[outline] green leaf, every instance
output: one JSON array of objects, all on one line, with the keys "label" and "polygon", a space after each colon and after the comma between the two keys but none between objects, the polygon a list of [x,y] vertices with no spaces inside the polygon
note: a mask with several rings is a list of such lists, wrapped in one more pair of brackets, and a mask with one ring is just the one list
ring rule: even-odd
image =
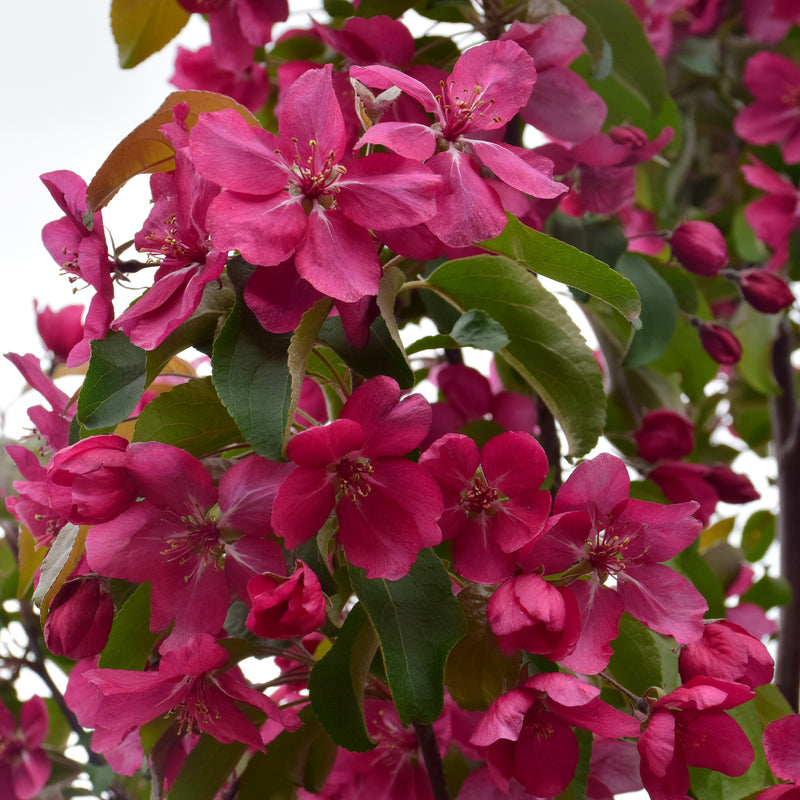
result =
[{"label": "green leaf", "polygon": [[639,696],[643,696],[650,687],[657,686],[669,693],[680,684],[677,661],[673,649],[675,645],[674,640],[668,639],[652,631],[626,612],[620,620],[619,634],[612,644],[613,654],[609,663],[609,669],[616,680],[626,688]]},{"label": "green leaf", "polygon": [[186,759],[169,793],[170,800],[213,800],[247,750],[248,745],[238,742],[223,744],[207,734],[203,734]]},{"label": "green leaf", "polygon": [[450,336],[462,346],[467,346],[494,351],[501,350],[511,342],[502,326],[482,310],[474,309],[462,315],[452,330]]},{"label": "green leaf", "polygon": [[124,69],[132,68],[163,48],[167,44],[181,31],[190,18],[190,13],[183,9],[176,0],[112,0],[111,9],[111,27],[118,50],[119,64]]},{"label": "green leaf", "polygon": [[790,604],[792,599],[792,588],[788,581],[781,577],[773,577],[767,574],[763,576],[750,587],[740,598],[740,602],[754,603],[765,610],[778,606],[784,606]]},{"label": "green leaf", "polygon": [[774,539],[775,535],[776,519],[774,514],[766,509],[762,509],[752,514],[745,524],[742,532],[741,547],[745,558],[751,563],[756,562],[763,558]]},{"label": "green leaf", "polygon": [[356,10],[356,15],[360,17],[371,17],[379,15],[387,15],[393,18],[397,18],[414,5],[415,0],[361,0]]},{"label": "green leaf", "polygon": [[633,284],[606,264],[570,245],[526,226],[510,214],[509,220],[501,235],[480,244],[484,247],[514,260],[536,273],[568,285],[606,302],[622,314],[629,322],[633,322],[639,315],[641,308],[637,292]]},{"label": "green leaf", "polygon": [[445,680],[449,693],[459,707],[472,711],[484,711],[501,694],[517,686],[522,657],[519,652],[513,656],[506,656],[500,649],[486,617],[486,604],[491,592],[475,584],[470,584],[459,592],[457,599],[467,625],[466,633],[451,650],[445,666]]},{"label": "green leaf", "polygon": [[588,27],[584,41],[595,62],[601,62],[605,54],[606,43],[611,47],[613,58],[611,74],[621,85],[647,105],[652,115],[659,114],[668,95],[667,83],[663,65],[647,39],[639,17],[624,0],[563,0],[564,5]]},{"label": "green leaf", "polygon": [[292,381],[288,365],[289,335],[271,334],[265,331],[251,312],[237,303],[214,343],[212,359],[212,379],[218,395],[246,439],[258,454],[274,460],[281,460],[285,432],[289,423],[292,398]]},{"label": "green leaf", "polygon": [[400,580],[366,579],[364,570],[350,566],[350,574],[354,591],[365,608],[377,633],[389,686],[401,722],[406,725],[411,722],[430,723],[438,719],[443,707],[444,665],[450,650],[462,635],[464,627],[456,597],[453,593],[449,576],[438,556],[430,550],[422,550],[408,574]]},{"label": "green leaf", "polygon": [[613,266],[627,249],[628,241],[619,223],[610,219],[597,219],[575,218],[562,213],[556,213],[550,218],[549,223],[552,234],[559,240],[575,247],[607,265]]},{"label": "green leaf", "polygon": [[732,329],[742,346],[742,357],[737,367],[747,383],[755,390],[766,395],[778,395],[781,390],[774,377],[772,370],[772,351],[781,315],[764,314],[756,310],[746,303],[742,303]]},{"label": "green leaf", "polygon": [[617,267],[621,274],[628,278],[638,291],[642,301],[641,328],[634,335],[623,362],[626,367],[637,367],[653,361],[665,352],[674,333],[677,317],[677,303],[671,288],[658,274],[645,259],[633,254],[625,254],[618,262]]},{"label": "green leaf", "polygon": [[210,377],[191,380],[179,385],[155,398],[140,412],[134,428],[133,442],[157,441],[179,447],[196,456],[200,457],[233,443],[242,442],[243,437],[236,424],[219,399]]},{"label": "green leaf", "polygon": [[462,23],[475,17],[475,12],[469,0],[423,0],[414,6],[414,10],[423,17],[437,21],[446,22]]},{"label": "green leaf", "polygon": [[110,332],[105,339],[91,341],[91,358],[77,404],[77,419],[86,429],[93,430],[111,427],[126,419],[140,400],[146,385],[146,352],[132,344],[126,336],[119,332]]},{"label": "green leaf", "polygon": [[90,526],[78,526],[68,523],[61,529],[42,562],[39,581],[33,595],[34,602],[39,606],[42,627],[48,615],[50,603],[60,589],[72,573],[85,551],[85,542]]},{"label": "green leaf", "polygon": [[107,643],[100,656],[99,667],[116,669],[143,670],[160,635],[158,632],[152,633],[149,626],[150,616],[150,583],[140,584],[115,614],[112,629]]},{"label": "green leaf", "polygon": [[598,364],[576,325],[555,297],[522,265],[502,256],[476,256],[448,262],[437,268],[428,278],[428,282],[463,310],[480,309],[502,325],[510,339],[510,344],[501,352],[502,356],[539,395],[560,423],[569,443],[571,456],[588,452],[596,443],[604,428],[606,403]]},{"label": "green leaf", "polygon": [[339,745],[351,751],[362,752],[372,749],[376,744],[368,734],[364,718],[364,687],[378,643],[374,630],[362,605],[357,603],[348,614],[332,647],[312,669],[308,681],[309,696],[314,713],[329,736]]},{"label": "green leaf", "polygon": [[397,292],[403,281],[402,272],[396,268],[389,268],[381,280],[377,301],[380,314],[371,324],[367,344],[361,348],[356,347],[346,336],[339,317],[332,317],[324,322],[318,337],[327,344],[357,373],[366,379],[380,375],[387,375],[395,379],[403,390],[414,386],[414,376],[398,331],[394,311],[394,303]]},{"label": "green leaf", "polygon": [[303,725],[298,731],[292,732],[285,731],[269,743],[267,753],[255,753],[241,777],[237,797],[241,800],[295,800],[297,785],[314,794],[321,792],[335,760],[337,749],[336,745],[325,733],[309,707],[299,712]]},{"label": "green leaf", "polygon": [[693,583],[695,587],[703,596],[710,609],[706,613],[707,618],[725,618],[725,600],[724,587],[722,581],[714,572],[706,561],[697,551],[694,546],[685,550],[674,559],[675,563],[681,572]]}]

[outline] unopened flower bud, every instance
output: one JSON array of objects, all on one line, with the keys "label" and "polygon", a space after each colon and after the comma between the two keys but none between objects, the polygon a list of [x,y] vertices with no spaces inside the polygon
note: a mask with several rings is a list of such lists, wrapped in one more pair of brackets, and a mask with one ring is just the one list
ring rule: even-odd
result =
[{"label": "unopened flower bud", "polygon": [[724,365],[731,365],[736,363],[741,359],[742,353],[741,345],[735,335],[728,330],[716,324],[695,319],[694,323],[698,330],[702,346],[711,357],[718,363]]},{"label": "unopened flower bud", "polygon": [[763,313],[774,314],[792,305],[794,298],[792,291],[780,277],[757,267],[734,273],[733,279],[739,284],[744,299],[757,310]]},{"label": "unopened flower bud", "polygon": [[672,460],[679,460],[690,453],[694,447],[694,424],[685,417],[675,412],[665,409],[661,409],[647,414],[644,418],[641,426],[634,434],[639,456],[650,462],[655,462],[663,459]]},{"label": "unopened flower bud", "polygon": [[270,639],[288,639],[307,634],[319,628],[326,620],[325,598],[316,575],[304,562],[298,561],[299,566],[290,578],[270,573],[251,578],[248,584],[248,594],[252,606],[246,622],[247,627],[260,637]]},{"label": "unopened flower bud", "polygon": [[57,362],[66,362],[68,356],[73,347],[83,340],[84,330],[81,320],[85,308],[80,305],[73,305],[54,311],[48,306],[40,310],[37,303],[35,303],[36,322],[37,330],[42,341]]},{"label": "unopened flower bud", "polygon": [[50,611],[44,626],[44,636],[47,647],[52,653],[77,660],[93,656],[101,652],[107,643],[113,620],[114,612],[113,601],[103,582],[93,578],[79,578],[68,582],[59,590],[50,606]]},{"label": "unopened flower bud", "polygon": [[702,276],[713,276],[719,273],[728,263],[728,254],[725,240],[719,229],[711,223],[703,221],[690,221],[680,225],[674,230],[669,239],[673,254],[683,267],[689,271]]},{"label": "unopened flower bud", "polygon": [[746,475],[736,473],[727,464],[718,464],[710,469],[706,477],[707,482],[713,486],[722,501],[737,504],[745,503],[759,499],[760,495]]}]

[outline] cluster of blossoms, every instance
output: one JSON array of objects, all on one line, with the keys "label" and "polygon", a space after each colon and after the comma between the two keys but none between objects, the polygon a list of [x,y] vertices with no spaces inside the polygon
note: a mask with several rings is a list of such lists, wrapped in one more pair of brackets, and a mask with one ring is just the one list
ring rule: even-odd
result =
[{"label": "cluster of blossoms", "polygon": [[[496,37],[452,59],[450,71],[419,60],[418,43],[401,21],[378,15],[285,34],[277,46],[308,39],[329,55],[328,62],[285,61],[273,87],[258,54],[289,10],[281,1],[179,0],[185,11],[207,14],[213,43],[198,53],[180,52],[173,81],[180,89],[224,92],[237,101],[197,115],[189,91],[160,128],[172,165],[151,175],[152,209],[133,242],[148,262],[127,261],[107,247],[100,208],[83,179],[65,170],[41,176],[64,216],[44,227],[43,244],[72,282],[81,279],[95,290],[88,309],[37,310],[39,331],[56,364],[95,371],[102,342],[122,342],[142,357],[142,386],[111,424],[94,424],[31,355],[7,356],[50,406],[29,409],[38,445],[6,448],[21,476],[6,503],[31,551],[50,550],[36,579],[48,650],[75,661],[63,699],[117,774],[131,776],[147,764],[167,791],[203,735],[259,753],[316,725],[334,740],[323,782],[299,789],[301,797],[441,800],[431,768],[455,745],[467,761],[460,800],[559,797],[575,779],[586,781],[591,800],[643,788],[656,800],[688,797],[691,766],[742,777],[755,759],[752,742],[728,711],[751,702],[773,675],[772,659],[758,637],[767,618],[709,618],[709,601],[679,569],[681,553],[698,554],[698,538],[721,502],[746,503],[759,497],[751,482],[725,462],[694,462],[696,421],[665,408],[619,422],[630,459],[648,483],[633,485],[627,461],[608,453],[582,461],[561,482],[558,450],[543,448],[552,418],[536,400],[461,363],[425,364],[439,401],[405,390],[383,358],[395,344],[401,301],[386,289],[394,268],[405,263],[409,293],[425,283],[426,263],[482,257],[512,216],[539,233],[555,220],[612,218],[675,282],[722,279],[757,313],[780,314],[795,301],[782,271],[798,221],[798,190],[754,156],[742,169],[745,182],[768,194],[746,207],[747,222],[774,253],[766,266],[731,265],[726,238],[712,222],[689,219],[660,231],[637,201],[636,170],[666,151],[676,132],[666,125],[653,136],[630,124],[606,125],[607,103],[571,65],[584,53],[585,24],[565,13],[538,23],[515,21]],[[780,106],[800,83],[800,72],[764,52],[750,60],[744,82],[757,100],[737,116],[737,134],[754,145],[780,144],[787,163],[799,161],[797,115]],[[452,612],[459,635],[437,648],[436,713],[408,714],[398,695],[416,693],[411,664],[398,682],[385,632],[394,623],[404,646],[426,627],[401,606],[411,595],[434,628]],[[10,798],[33,798],[47,780],[42,707],[23,706],[19,724],[0,706],[0,783]],[[674,0],[662,20],[649,5],[632,2],[656,48],[665,54],[683,37],[714,29],[713,3]],[[614,645],[633,631],[654,651],[664,648],[679,665],[669,685],[626,687]],[[261,381],[278,349],[285,369],[270,388],[286,399],[278,446],[257,436]],[[728,327],[686,312],[702,350],[727,370],[740,360],[743,347]],[[190,370],[158,376],[165,362],[191,344],[212,355],[210,380]],[[118,664],[113,636],[136,609],[147,616],[138,651]],[[446,656],[477,642],[488,678],[476,689]],[[117,314],[114,287],[155,266],[151,287]],[[768,726],[765,749],[776,776],[794,781],[799,773]],[[247,656],[273,657],[278,677],[256,686],[238,664]],[[342,705],[329,714],[313,684],[338,670]],[[207,416],[228,438],[180,427],[211,394]],[[522,147],[520,119],[544,133],[546,145]],[[758,8],[747,3],[747,25],[771,35]],[[780,0],[772,0],[780,25],[798,21]],[[172,396],[182,417],[157,417]],[[139,734],[167,728],[156,748]],[[795,791],[782,785],[763,792],[765,800]],[[510,347],[509,363],[537,371]],[[779,91],[764,76],[774,67],[782,75]],[[442,585],[441,610],[428,600]],[[353,743],[359,723],[368,744]],[[274,132],[258,122],[273,115]],[[444,342],[452,353],[456,327]]]}]

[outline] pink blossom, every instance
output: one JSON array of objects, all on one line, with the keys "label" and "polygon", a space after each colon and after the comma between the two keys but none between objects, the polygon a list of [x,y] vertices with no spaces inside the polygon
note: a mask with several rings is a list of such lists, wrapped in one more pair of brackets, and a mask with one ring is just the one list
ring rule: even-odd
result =
[{"label": "pink blossom", "polygon": [[181,644],[193,633],[219,633],[234,593],[245,598],[248,579],[263,572],[281,572],[285,569],[280,547],[270,535],[271,505],[277,486],[292,467],[252,456],[233,465],[222,477],[217,488],[202,462],[179,448],[156,442],[133,443],[128,450],[128,466],[143,499],[111,522],[91,527],[85,544],[90,567],[100,575],[137,582],[152,581],[150,626],[153,631],[165,630],[174,619],[171,638]]},{"label": "pink blossom", "polygon": [[459,58],[450,77],[442,81],[440,94],[436,95],[422,82],[395,69],[378,65],[350,68],[351,77],[382,90],[396,86],[418,101],[427,112],[434,114],[436,121],[432,126],[414,122],[381,122],[369,128],[357,145],[379,143],[402,155],[423,161],[444,180],[443,194],[439,197],[436,216],[424,222],[428,229],[443,242],[452,247],[464,247],[500,234],[507,220],[500,198],[481,175],[480,166],[488,167],[499,180],[534,197],[554,198],[566,191],[563,185],[553,181],[550,161],[517,147],[488,141],[484,133],[502,128],[528,100],[536,78],[533,61],[517,43],[491,41],[469,50]]},{"label": "pink blossom", "polygon": [[707,623],[701,639],[682,647],[679,658],[680,677],[686,682],[694,677],[707,676],[745,684],[753,688],[769,683],[772,679],[774,670],[773,660],[766,648],[761,642],[739,626],[726,619]]},{"label": "pink blossom", "polygon": [[160,259],[153,286],[114,321],[112,327],[125,333],[135,345],[147,350],[154,349],[195,311],[200,302],[205,286],[220,276],[226,264],[227,252],[218,250],[210,244],[206,224],[206,217],[209,205],[219,192],[219,187],[197,174],[189,156],[187,119],[188,103],[182,103],[173,108],[173,122],[163,125],[161,131],[175,147],[175,169],[173,173],[155,173],[150,182],[154,204],[143,229],[136,234],[135,243],[139,251],[149,253]]},{"label": "pink blossom", "polygon": [[282,484],[275,499],[273,523],[287,548],[297,547],[317,533],[335,507],[339,527],[337,537],[352,564],[366,569],[367,577],[398,579],[408,572],[420,549],[437,545],[442,537],[437,521],[442,511],[442,497],[436,482],[424,468],[403,456],[419,445],[429,428],[431,416],[429,403],[417,393],[400,400],[400,388],[392,378],[379,376],[367,381],[357,388],[347,400],[338,419],[328,425],[309,429],[298,434],[288,443],[287,454],[297,466]]},{"label": "pink blossom", "polygon": [[794,714],[772,721],[765,726],[763,734],[763,742],[765,754],[771,770],[778,779],[800,783],[800,747],[798,747],[798,736],[800,736],[800,715]]},{"label": "pink blossom", "polygon": [[65,216],[46,225],[42,232],[43,242],[48,251],[72,282],[80,278],[93,288],[94,292],[84,323],[84,334],[81,342],[74,346],[67,359],[67,366],[76,366],[87,361],[90,355],[89,340],[104,338],[113,318],[113,287],[112,276],[115,269],[115,263],[109,254],[105,240],[102,216],[99,211],[93,215],[90,228],[83,221],[87,213],[86,183],[75,173],[64,170],[43,174],[40,178],[60,208],[65,212]]},{"label": "pink blossom", "polygon": [[742,166],[742,172],[747,183],[767,194],[751,203],[745,208],[745,219],[759,238],[775,251],[765,267],[773,272],[783,266],[789,258],[789,239],[793,231],[800,227],[800,192],[789,180],[777,174],[765,164],[751,155],[752,164]]},{"label": "pink blossom", "polygon": [[241,71],[232,71],[222,66],[215,60],[212,46],[203,47],[196,51],[191,51],[179,45],[175,60],[175,71],[169,82],[179,89],[211,91],[231,97],[254,113],[258,111],[265,105],[270,93],[270,83],[265,67],[261,64],[250,61]]},{"label": "pink blossom", "polygon": [[762,51],[751,57],[745,67],[744,80],[755,101],[740,111],[734,121],[734,129],[737,135],[748,142],[756,145],[779,144],[785,161],[789,164],[800,163],[800,67],[793,61],[776,53]]},{"label": "pink blossom", "polygon": [[485,583],[495,583],[513,576],[518,551],[541,535],[550,509],[550,494],[539,489],[548,471],[547,459],[541,447],[532,435],[519,432],[509,432],[493,438],[479,451],[473,439],[459,434],[447,434],[436,441],[421,455],[419,463],[438,481],[444,500],[444,509],[439,524],[445,538],[452,539],[454,565],[457,572],[468,579]]},{"label": "pink blossom", "polygon": [[564,790],[573,777],[578,761],[578,744],[571,727],[587,729],[606,737],[636,737],[639,733],[639,724],[632,718],[599,700],[600,689],[584,683],[569,675],[555,672],[538,674],[496,699],[479,722],[470,740],[472,744],[486,748],[485,755],[491,778],[502,789],[507,790],[513,777],[529,792],[536,797],[552,797]]},{"label": "pink blossom", "polygon": [[260,750],[264,749],[258,728],[240,708],[240,704],[259,710],[288,730],[293,730],[300,726],[294,712],[281,709],[268,697],[252,688],[245,680],[237,666],[228,668],[229,654],[209,634],[196,634],[185,645],[167,651],[162,645],[158,670],[143,672],[130,670],[90,669],[83,674],[84,681],[97,689],[100,695],[94,715],[94,723],[104,734],[104,748],[116,741],[117,745],[132,731],[152,720],[168,715],[175,717],[181,734],[205,732],[224,743],[241,742]]},{"label": "pink blossom", "polygon": [[[576,577],[588,574],[588,580],[577,580],[569,585],[577,597],[581,609],[582,633],[574,652],[562,660],[564,666],[591,675],[604,669],[612,652],[609,644],[617,635],[619,618],[624,610],[658,633],[674,636],[679,643],[695,642],[702,634],[706,602],[689,581],[663,564],[691,544],[700,532],[701,524],[690,515],[697,507],[696,502],[666,506],[629,498],[630,480],[623,462],[612,455],[602,454],[591,460],[582,462],[564,482],[554,501],[554,513],[543,535],[520,553],[520,561],[526,570],[533,571],[542,565],[546,575],[572,568]],[[612,577],[617,586],[609,585]]]},{"label": "pink blossom", "polygon": [[107,643],[114,616],[114,604],[106,585],[98,579],[80,577],[66,582],[53,599],[44,626],[45,643],[51,652],[75,660],[86,658],[99,654]]},{"label": "pink blossom", "polygon": [[208,223],[213,243],[222,250],[238,249],[249,262],[265,266],[276,266],[294,254],[297,273],[320,293],[349,303],[377,293],[382,270],[370,231],[417,224],[427,220],[436,212],[436,195],[440,181],[430,170],[410,160],[383,153],[360,158],[347,158],[344,122],[333,88],[331,66],[322,69],[305,71],[292,85],[283,100],[279,121],[280,137],[248,125],[238,113],[225,111],[201,115],[191,137],[191,157],[201,175],[223,186],[223,191],[210,205]]},{"label": "pink blossom", "polygon": [[254,576],[248,583],[248,598],[250,609],[246,623],[247,627],[259,637],[271,639],[287,639],[302,636],[322,626],[326,618],[326,602],[316,575],[304,562],[298,561],[294,572],[289,578],[271,573]]},{"label": "pink blossom", "polygon": [[786,36],[793,24],[800,25],[800,10],[794,0],[743,0],[743,16],[748,37],[769,44],[777,43]]},{"label": "pink blossom", "polygon": [[37,330],[42,341],[53,356],[55,362],[66,362],[70,351],[83,339],[84,332],[81,320],[84,310],[83,305],[73,305],[64,307],[58,311],[54,311],[48,306],[40,310],[36,300],[34,304]]},{"label": "pink blossom", "polygon": [[639,758],[636,743],[617,739],[608,739],[596,736],[592,744],[592,749],[587,787],[587,800],[614,800],[616,795],[628,792],[637,792],[642,789],[642,783],[638,774]]},{"label": "pink blossom", "polygon": [[685,269],[698,275],[711,276],[718,274],[728,263],[728,254],[726,242],[719,228],[710,222],[698,220],[693,220],[679,224],[668,238],[674,256]]},{"label": "pink blossom", "polygon": [[181,6],[188,11],[207,15],[215,58],[221,67],[236,73],[243,71],[252,63],[254,50],[270,41],[274,23],[287,20],[289,10],[287,0],[179,0]]},{"label": "pink blossom", "polygon": [[755,696],[753,691],[742,684],[705,677],[697,677],[654,702],[645,728],[637,744],[641,758],[640,772],[645,789],[653,800],[670,800],[686,796],[689,788],[689,767],[702,767],[734,776],[743,775],[754,759],[753,749],[747,737],[733,718],[726,714],[725,710],[738,706]]},{"label": "pink blossom", "polygon": [[689,455],[694,447],[694,424],[684,416],[665,408],[646,413],[640,426],[634,433],[639,456],[650,462],[655,462],[662,459],[677,460]]},{"label": "pink blossom", "polygon": [[51,768],[50,762],[41,746],[48,731],[48,714],[44,700],[37,695],[22,704],[18,723],[5,705],[0,704],[0,796],[9,800],[32,800],[37,797],[47,782]]},{"label": "pink blossom", "polygon": [[578,603],[569,587],[555,587],[536,574],[514,576],[499,586],[487,603],[487,617],[491,628],[502,650],[509,654],[519,649],[547,656],[552,661],[559,661],[573,651],[580,635],[581,621]]},{"label": "pink blossom", "polygon": [[529,124],[553,138],[564,141],[581,141],[599,133],[608,109],[602,98],[590,88],[584,79],[567,67],[584,50],[582,42],[587,27],[572,15],[561,14],[552,17],[542,24],[533,24],[515,21],[499,40],[515,41],[533,58],[537,73],[537,79],[529,100],[520,112],[520,116]]}]

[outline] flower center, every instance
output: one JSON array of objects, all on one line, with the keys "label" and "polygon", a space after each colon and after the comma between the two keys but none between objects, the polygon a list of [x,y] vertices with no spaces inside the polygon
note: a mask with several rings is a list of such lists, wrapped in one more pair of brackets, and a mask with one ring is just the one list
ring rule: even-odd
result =
[{"label": "flower center", "polygon": [[340,489],[344,495],[355,501],[357,497],[365,497],[369,494],[371,487],[364,477],[373,473],[373,468],[368,459],[347,457],[338,464],[336,471]]},{"label": "flower center", "polygon": [[494,488],[489,486],[481,475],[476,475],[473,480],[472,485],[469,489],[462,492],[460,502],[465,508],[468,514],[479,514],[481,513],[494,514],[494,504],[498,500],[499,492]]},{"label": "flower center", "polygon": [[310,140],[309,145],[311,152],[305,160],[297,153],[294,157],[290,170],[291,174],[288,190],[292,196],[301,196],[312,201],[316,200],[326,209],[335,207],[335,195],[340,189],[335,185],[346,171],[345,167],[337,163],[336,156],[332,150],[323,161],[316,140]]},{"label": "flower center", "polygon": [[[459,93],[454,91],[454,82],[441,81],[441,94],[438,99],[443,112],[444,120],[442,135],[447,141],[453,141],[474,126],[476,117],[484,119],[494,103],[493,99],[484,100],[482,87],[475,84],[470,92],[466,87]],[[498,123],[502,120],[498,117],[494,117],[493,121]]]},{"label": "flower center", "polygon": [[212,706],[204,677],[188,676],[182,680],[188,688],[182,701],[167,712],[167,716],[174,716],[178,723],[178,733],[182,735],[194,732],[201,733],[214,717],[218,717],[219,713],[211,708]]},{"label": "flower center", "polygon": [[637,532],[628,527],[632,524],[628,522],[623,525],[624,530],[620,532],[616,530],[612,524],[606,529],[598,534],[594,541],[590,540],[586,542],[585,548],[588,560],[596,571],[601,574],[614,576],[640,560],[642,556],[633,556],[628,552],[633,536]]},{"label": "flower center", "polygon": [[172,519],[164,518],[164,521],[176,526],[164,539],[166,547],[160,552],[166,562],[177,561],[180,565],[200,561],[204,567],[218,567],[220,559],[224,551],[224,547],[220,539],[220,533],[213,515],[196,517],[187,515],[179,517],[173,513],[167,512]]}]

